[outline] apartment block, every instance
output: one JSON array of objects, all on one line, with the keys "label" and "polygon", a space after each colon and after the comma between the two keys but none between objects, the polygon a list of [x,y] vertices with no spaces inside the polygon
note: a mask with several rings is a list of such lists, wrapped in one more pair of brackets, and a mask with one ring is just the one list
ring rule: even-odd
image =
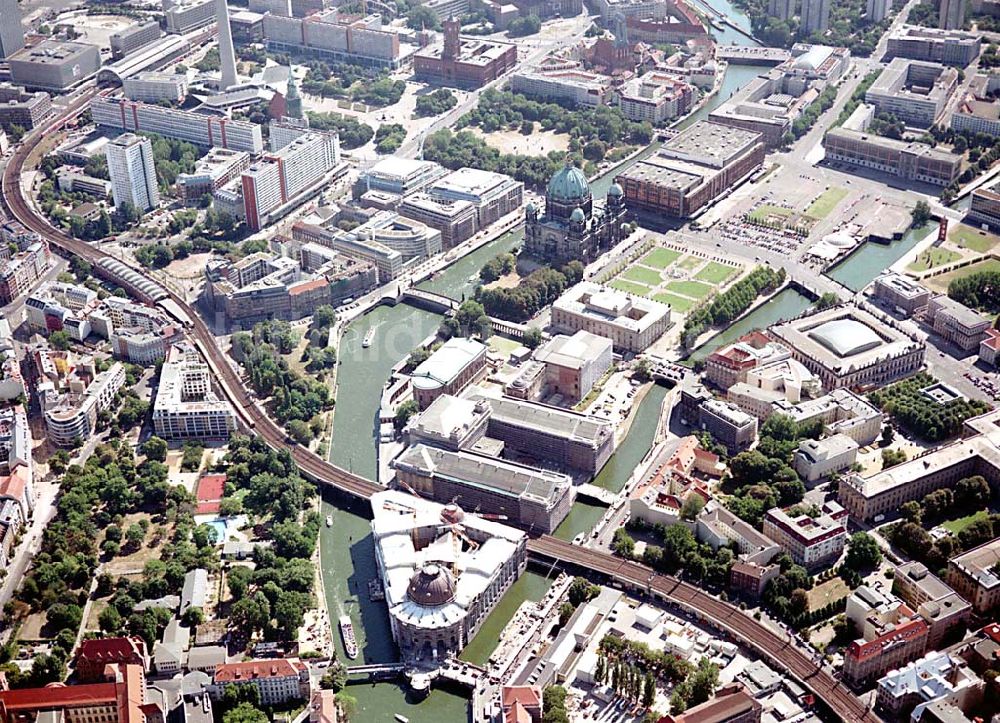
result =
[{"label": "apartment block", "polygon": [[228,403],[218,397],[212,389],[211,371],[195,349],[185,345],[175,345],[170,351],[162,367],[159,386],[152,413],[155,435],[167,440],[212,439],[226,440],[235,429],[235,416]]},{"label": "apartment block", "polygon": [[773,540],[799,564],[810,570],[835,562],[843,552],[847,539],[847,513],[838,503],[830,501],[825,504],[816,517],[799,510],[774,508],[766,513],[763,523],[763,533]]}]

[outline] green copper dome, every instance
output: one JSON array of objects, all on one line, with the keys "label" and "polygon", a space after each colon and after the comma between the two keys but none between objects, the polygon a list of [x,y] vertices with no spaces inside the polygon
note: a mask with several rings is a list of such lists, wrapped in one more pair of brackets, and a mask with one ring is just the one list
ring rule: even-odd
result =
[{"label": "green copper dome", "polygon": [[621,186],[617,183],[613,183],[609,188],[608,192],[608,196],[617,197],[623,196],[624,192]]},{"label": "green copper dome", "polygon": [[547,193],[549,197],[556,201],[569,202],[586,198],[589,193],[589,185],[585,176],[582,171],[571,164],[567,164],[554,175],[548,186]]},{"label": "green copper dome", "polygon": [[570,218],[572,222],[579,223],[583,223],[587,220],[583,210],[578,207],[573,210]]}]

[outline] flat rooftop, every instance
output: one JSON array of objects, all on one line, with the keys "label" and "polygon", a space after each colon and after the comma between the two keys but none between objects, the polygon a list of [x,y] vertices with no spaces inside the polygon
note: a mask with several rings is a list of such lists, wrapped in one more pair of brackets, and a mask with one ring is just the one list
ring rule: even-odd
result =
[{"label": "flat rooftop", "polygon": [[581,414],[549,406],[507,398],[490,397],[483,394],[477,389],[466,396],[475,400],[486,400],[492,408],[492,419],[519,427],[536,430],[540,433],[562,437],[593,446],[600,446],[612,433],[611,423]]},{"label": "flat rooftop", "polygon": [[98,51],[97,46],[78,42],[51,40],[46,40],[33,47],[22,48],[9,57],[8,60],[44,65],[61,65],[83,54]]},{"label": "flat rooftop", "polygon": [[753,131],[745,130],[707,121],[699,121],[686,129],[668,141],[661,147],[659,155],[665,158],[690,159],[705,163],[719,169],[730,163],[761,139],[761,135]]}]

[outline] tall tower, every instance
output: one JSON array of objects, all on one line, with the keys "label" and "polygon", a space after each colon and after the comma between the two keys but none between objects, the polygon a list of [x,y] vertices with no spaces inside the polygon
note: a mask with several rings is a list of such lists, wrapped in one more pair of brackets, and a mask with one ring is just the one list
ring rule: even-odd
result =
[{"label": "tall tower", "polygon": [[20,11],[16,0],[0,0],[0,59],[6,58],[18,50],[24,47],[24,30]]},{"label": "tall tower", "polygon": [[784,21],[791,19],[795,15],[796,9],[796,0],[769,0],[768,5],[768,16],[777,18]]},{"label": "tall tower", "polygon": [[302,100],[299,91],[297,82],[290,66],[289,71],[289,76],[286,95],[286,110],[287,116],[298,119],[304,118]]},{"label": "tall tower", "polygon": [[939,19],[939,28],[946,29],[961,29],[964,25],[966,10],[967,0],[941,0]]},{"label": "tall tower", "polygon": [[158,206],[160,200],[152,146],[150,139],[130,133],[126,133],[108,143],[106,147],[109,174],[111,179],[114,202],[117,208],[129,203],[142,212]]},{"label": "tall tower", "polygon": [[223,90],[236,85],[237,77],[235,55],[228,10],[227,0],[216,0],[216,15],[217,19],[221,68],[221,85]]},{"label": "tall tower", "polygon": [[460,56],[461,48],[460,32],[461,30],[461,22],[453,17],[449,17],[443,24],[444,42],[442,56],[445,59],[455,60]]}]

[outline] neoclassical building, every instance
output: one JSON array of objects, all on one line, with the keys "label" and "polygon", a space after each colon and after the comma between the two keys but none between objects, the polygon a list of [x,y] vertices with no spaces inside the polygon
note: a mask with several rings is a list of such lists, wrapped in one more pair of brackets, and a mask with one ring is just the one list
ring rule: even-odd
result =
[{"label": "neoclassical building", "polygon": [[581,170],[570,163],[554,175],[547,188],[545,207],[541,210],[529,203],[526,209],[526,220],[524,250],[529,256],[555,264],[563,264],[573,260],[588,263],[621,240],[626,211],[622,188],[616,183],[610,187],[605,203],[595,202],[585,175]]}]

